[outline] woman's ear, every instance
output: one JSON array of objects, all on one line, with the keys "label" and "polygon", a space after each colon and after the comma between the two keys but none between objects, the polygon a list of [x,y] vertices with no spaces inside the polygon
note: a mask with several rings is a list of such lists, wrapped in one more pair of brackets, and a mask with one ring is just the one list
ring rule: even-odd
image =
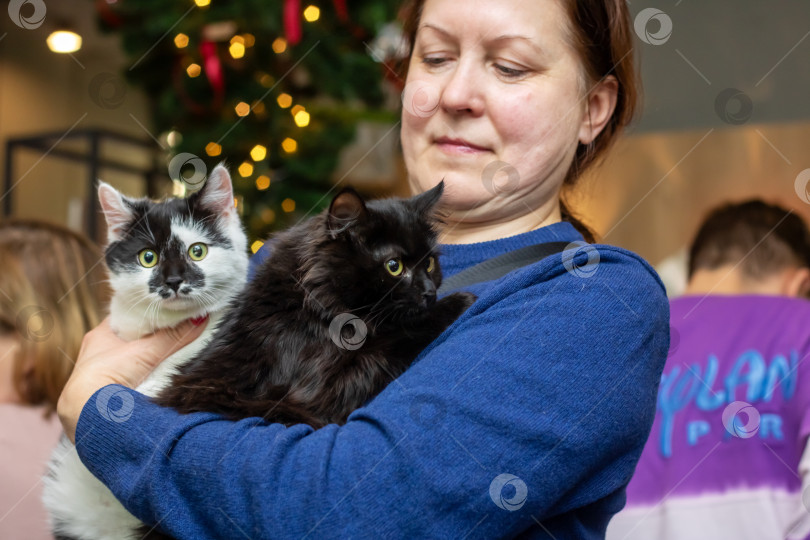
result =
[{"label": "woman's ear", "polygon": [[593,87],[586,98],[586,110],[579,133],[579,142],[586,145],[592,142],[600,134],[611,118],[616,107],[618,92],[618,82],[614,76],[607,76]]}]

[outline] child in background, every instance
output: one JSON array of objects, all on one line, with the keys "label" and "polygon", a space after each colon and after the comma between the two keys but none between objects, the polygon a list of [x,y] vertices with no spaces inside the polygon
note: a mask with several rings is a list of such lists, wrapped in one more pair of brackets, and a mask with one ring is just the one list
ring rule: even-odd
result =
[{"label": "child in background", "polygon": [[102,309],[108,297],[101,251],[84,237],[60,226],[34,221],[14,220],[0,223],[0,479],[0,538],[52,539],[40,497],[42,477],[47,460],[61,433],[61,426],[54,412],[58,398],[71,371],[85,333],[97,325],[103,317]]},{"label": "child in background", "polygon": [[659,389],[656,420],[628,489],[626,508],[615,516],[607,528],[608,540],[795,539],[810,538],[810,452],[807,448],[810,431],[810,313],[810,232],[800,217],[783,208],[755,200],[721,207],[711,213],[700,229],[690,250],[689,281],[685,296],[671,301],[671,346]]}]

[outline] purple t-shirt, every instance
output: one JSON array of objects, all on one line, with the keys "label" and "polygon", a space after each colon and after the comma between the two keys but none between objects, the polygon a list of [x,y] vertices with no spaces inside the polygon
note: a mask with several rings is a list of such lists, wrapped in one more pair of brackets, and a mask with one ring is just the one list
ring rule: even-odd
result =
[{"label": "purple t-shirt", "polygon": [[[666,532],[672,529],[684,530],[701,524],[685,525],[681,522],[711,517],[712,521],[730,519],[732,530],[724,529],[729,538],[757,537],[763,530],[748,533],[753,526],[784,527],[772,537],[784,538],[800,512],[809,513],[810,498],[802,503],[802,480],[799,468],[810,427],[810,302],[803,299],[773,296],[686,296],[671,301],[671,342],[669,356],[662,375],[653,427],[627,492],[627,508],[615,518],[617,528],[629,534],[611,534],[607,537],[631,537],[629,525],[635,520],[635,533],[655,534],[657,538],[679,538]],[[748,518],[760,520],[758,524],[746,524]]]}]

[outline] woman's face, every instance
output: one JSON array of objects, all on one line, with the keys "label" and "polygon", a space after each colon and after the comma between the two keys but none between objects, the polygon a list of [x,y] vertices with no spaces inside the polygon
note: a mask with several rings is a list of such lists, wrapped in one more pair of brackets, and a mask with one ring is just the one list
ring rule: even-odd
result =
[{"label": "woman's face", "polygon": [[444,203],[458,221],[509,220],[515,215],[556,206],[559,189],[572,160],[579,140],[585,141],[586,105],[581,63],[566,35],[567,17],[559,1],[491,0],[426,0],[420,21],[403,96],[402,145],[412,190],[421,193],[445,179]]}]

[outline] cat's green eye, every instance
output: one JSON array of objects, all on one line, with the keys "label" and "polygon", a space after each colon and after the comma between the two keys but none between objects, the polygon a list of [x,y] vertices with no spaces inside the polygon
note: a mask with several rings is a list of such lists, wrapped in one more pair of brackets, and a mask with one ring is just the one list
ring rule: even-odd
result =
[{"label": "cat's green eye", "polygon": [[402,274],[404,267],[400,259],[390,259],[385,263],[385,267],[388,272],[393,276],[398,276]]},{"label": "cat's green eye", "polygon": [[433,256],[429,257],[429,261],[427,271],[429,273],[433,272],[435,268],[435,260]]},{"label": "cat's green eye", "polygon": [[208,252],[207,245],[202,243],[195,243],[190,247],[188,252],[190,257],[193,261],[199,261],[205,258]]},{"label": "cat's green eye", "polygon": [[150,249],[145,249],[139,252],[138,257],[139,262],[143,267],[148,268],[152,268],[157,264],[158,260],[158,254],[154,250]]}]

